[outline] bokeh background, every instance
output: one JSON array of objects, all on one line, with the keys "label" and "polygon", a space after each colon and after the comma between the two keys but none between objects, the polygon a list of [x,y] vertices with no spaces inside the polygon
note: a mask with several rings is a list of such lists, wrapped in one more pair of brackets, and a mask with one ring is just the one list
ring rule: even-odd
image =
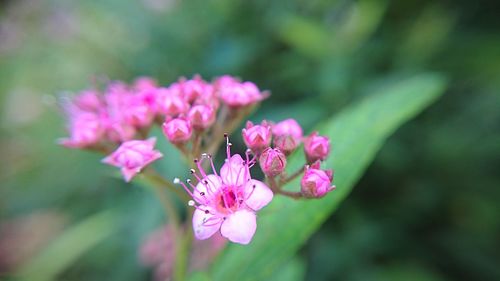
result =
[{"label": "bokeh background", "polygon": [[[138,186],[125,184],[113,174],[114,170],[99,163],[100,155],[56,146],[56,139],[65,135],[64,126],[57,104],[57,95],[82,90],[101,78],[130,81],[136,76],[149,75],[166,85],[180,77],[198,73],[208,80],[217,75],[232,74],[254,82],[262,88],[271,90],[272,95],[250,119],[296,117],[308,133],[316,123],[370,92],[371,88],[422,72],[436,72],[445,75],[449,82],[446,93],[431,107],[400,129],[389,139],[350,196],[298,253],[306,267],[304,280],[500,280],[500,21],[498,15],[500,3],[493,1],[300,0],[254,1],[107,0],[75,1],[39,0],[0,1],[0,278],[7,278],[34,259],[55,239],[65,239],[65,230],[93,214],[109,210],[115,215],[107,233],[96,233],[92,227],[76,235],[79,239],[67,242],[67,255],[44,261],[47,268],[56,268],[60,280],[151,280],[151,271],[138,262],[137,249],[144,237],[163,222],[161,208],[152,194]],[[167,174],[185,173],[183,166],[175,165],[175,152],[164,142],[164,149],[171,157],[161,169]],[[99,241],[91,241],[98,234],[106,237]]]}]

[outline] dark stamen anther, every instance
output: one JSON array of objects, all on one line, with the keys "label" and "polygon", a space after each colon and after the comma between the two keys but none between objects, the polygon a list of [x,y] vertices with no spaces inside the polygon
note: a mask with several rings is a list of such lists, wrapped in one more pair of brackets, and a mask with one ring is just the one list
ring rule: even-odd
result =
[{"label": "dark stamen anther", "polygon": [[200,192],[200,195],[203,196],[206,194],[204,192]]}]

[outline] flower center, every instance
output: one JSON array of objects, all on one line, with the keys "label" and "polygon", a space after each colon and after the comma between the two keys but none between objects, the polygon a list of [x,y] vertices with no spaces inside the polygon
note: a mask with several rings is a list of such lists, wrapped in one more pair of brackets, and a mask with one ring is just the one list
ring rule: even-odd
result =
[{"label": "flower center", "polygon": [[225,213],[227,213],[235,210],[238,209],[239,204],[238,203],[238,195],[235,191],[233,187],[224,187],[221,193],[216,197],[218,202],[217,203],[217,207],[218,211]]}]

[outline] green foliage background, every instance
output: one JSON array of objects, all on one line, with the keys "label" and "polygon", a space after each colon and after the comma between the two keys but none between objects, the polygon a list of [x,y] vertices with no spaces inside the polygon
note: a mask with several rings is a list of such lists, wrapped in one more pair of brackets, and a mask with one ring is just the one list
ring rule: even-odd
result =
[{"label": "green foliage background", "polygon": [[[100,164],[98,154],[62,149],[54,141],[66,133],[53,97],[64,91],[79,91],[103,76],[129,81],[138,75],[151,75],[165,85],[181,77],[199,73],[206,79],[226,73],[239,76],[271,91],[272,95],[253,116],[251,120],[297,118],[308,133],[316,127],[331,136],[334,150],[329,166],[335,168],[339,189],[324,200],[297,204],[279,200],[260,216],[258,235],[251,248],[231,247],[215,262],[213,272],[196,274],[192,279],[225,280],[236,277],[253,280],[360,280],[500,280],[500,219],[500,177],[497,170],[500,165],[500,34],[498,28],[498,4],[486,1],[388,1],[378,0],[242,1],[108,0],[94,1],[23,0],[0,2],[0,151],[2,158],[0,173],[0,220],[3,225],[34,213],[51,212],[62,218],[62,226],[19,266],[20,276],[69,280],[150,280],[151,273],[139,264],[136,250],[144,236],[163,222],[161,207],[147,190],[111,177],[114,169]],[[185,176],[186,170],[176,164],[176,152],[162,140],[162,151],[169,156],[160,168],[167,177]],[[403,121],[413,117],[446,89],[444,95],[431,106],[390,136]],[[31,237],[43,236],[47,227],[43,222],[30,230]],[[273,220],[293,220],[289,228],[272,229]],[[5,258],[0,252],[0,274],[14,279],[2,262]],[[381,146],[374,161],[356,184],[357,179]],[[280,234],[275,243],[265,237],[273,233]],[[354,192],[341,201],[355,183]],[[235,134],[236,149],[242,141]],[[255,249],[266,246],[267,252]]]}]

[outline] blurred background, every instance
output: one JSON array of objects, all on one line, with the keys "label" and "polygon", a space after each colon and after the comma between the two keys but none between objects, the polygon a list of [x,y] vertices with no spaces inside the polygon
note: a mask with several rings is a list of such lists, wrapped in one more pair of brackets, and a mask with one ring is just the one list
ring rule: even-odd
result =
[{"label": "blurred background", "polygon": [[[450,81],[444,96],[422,114],[402,127],[389,139],[347,200],[298,253],[306,267],[305,280],[500,280],[500,18],[500,2],[491,1],[297,0],[257,1],[103,0],[76,1],[46,0],[0,1],[0,279],[38,260],[37,266],[54,271],[62,280],[150,280],[152,273],[139,262],[137,250],[143,239],[163,222],[161,208],[153,195],[139,186],[128,185],[112,175],[115,169],[100,164],[100,155],[62,148],[56,144],[56,139],[65,135],[63,120],[57,106],[57,95],[89,88],[93,80],[106,78],[130,81],[139,76],[152,76],[165,86],[181,77],[200,73],[206,80],[224,73],[239,76],[271,91],[272,95],[251,118],[256,120],[295,117],[309,133],[315,124],[386,83],[423,72],[442,72]],[[185,173],[184,167],[175,166],[175,152],[162,140],[164,154],[172,155],[160,169],[169,176]],[[44,248],[56,239],[63,242],[56,259],[44,259]]]}]

